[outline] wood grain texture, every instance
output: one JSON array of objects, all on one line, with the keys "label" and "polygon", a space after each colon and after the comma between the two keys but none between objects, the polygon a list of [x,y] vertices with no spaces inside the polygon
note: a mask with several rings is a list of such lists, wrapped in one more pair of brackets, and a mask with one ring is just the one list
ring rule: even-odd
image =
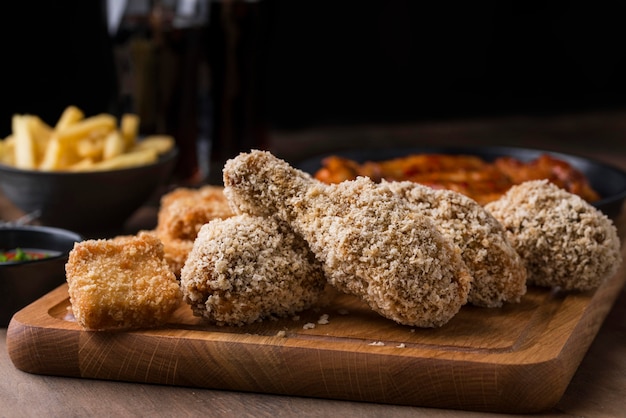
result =
[{"label": "wood grain texture", "polygon": [[[334,295],[327,306],[302,313],[299,317],[259,323],[242,327],[218,327],[205,324],[185,306],[180,307],[170,324],[162,328],[129,332],[84,332],[72,319],[66,285],[61,286],[16,314],[7,329],[7,349],[14,366],[29,373],[278,394],[481,411],[524,413],[548,410],[558,402],[625,282],[626,272],[623,266],[617,274],[596,291],[574,294],[531,288],[520,304],[492,310],[467,306],[450,322],[440,329],[419,329],[398,325],[377,315],[355,298],[344,295]],[[317,324],[318,319],[326,313],[329,317],[329,324]],[[303,327],[308,323],[316,324],[311,330]]]}]

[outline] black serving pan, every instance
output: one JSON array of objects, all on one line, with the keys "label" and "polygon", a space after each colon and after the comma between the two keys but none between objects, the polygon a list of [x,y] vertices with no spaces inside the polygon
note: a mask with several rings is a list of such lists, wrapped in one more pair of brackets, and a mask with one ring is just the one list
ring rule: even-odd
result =
[{"label": "black serving pan", "polygon": [[590,182],[592,187],[600,194],[601,199],[593,204],[612,219],[616,219],[621,211],[623,202],[626,197],[626,172],[610,165],[588,158],[564,153],[535,149],[511,147],[404,147],[400,148],[368,149],[339,151],[310,158],[300,162],[297,167],[306,172],[313,174],[322,167],[322,159],[327,156],[335,155],[351,159],[360,163],[367,161],[379,161],[406,156],[412,154],[437,153],[455,155],[475,155],[489,162],[503,156],[510,156],[525,162],[536,158],[543,154],[548,154],[556,158],[566,161],[584,173]]}]

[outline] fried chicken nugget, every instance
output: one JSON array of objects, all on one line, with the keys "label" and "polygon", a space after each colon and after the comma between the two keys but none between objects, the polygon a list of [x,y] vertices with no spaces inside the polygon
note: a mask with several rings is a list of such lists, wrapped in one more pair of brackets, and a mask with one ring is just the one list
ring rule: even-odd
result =
[{"label": "fried chicken nugget", "polygon": [[208,223],[201,228],[190,254],[181,272],[181,284],[184,299],[191,307],[194,314],[219,325],[244,325],[270,317],[282,317],[294,314],[310,307],[319,300],[326,284],[321,266],[309,249],[305,241],[284,224],[271,217],[258,217],[247,215],[239,215],[223,220],[217,219]]},{"label": "fried chicken nugget", "polygon": [[223,193],[223,187],[210,185],[195,189],[179,187],[161,197],[157,226],[155,232],[164,245],[165,258],[174,273],[178,276],[183,265],[192,248],[195,239],[201,226],[213,219],[222,219],[230,217],[233,213]]},{"label": "fried chicken nugget", "polygon": [[438,190],[409,181],[387,182],[383,180],[382,184],[407,201],[416,211],[432,217],[440,231],[454,242],[460,248],[463,259],[473,278],[468,301],[475,306],[488,307],[500,307],[506,302],[519,302],[526,291],[527,272],[522,260],[508,240],[504,228],[493,216],[474,200],[457,192],[446,190]]},{"label": "fried chicken nugget", "polygon": [[123,330],[157,326],[165,324],[182,300],[182,294],[175,276],[164,261],[162,243],[152,233],[141,232],[136,236],[122,236],[112,239],[86,240],[75,244],[66,263],[66,274],[72,311],[79,325],[88,330]]},{"label": "fried chicken nugget", "polygon": [[484,206],[505,226],[510,241],[525,263],[529,274],[528,279],[529,284],[546,287],[560,287],[566,290],[589,290],[595,288],[615,273],[622,261],[620,250],[620,241],[614,224],[607,216],[580,197],[565,190],[546,180],[533,180],[513,187],[501,198]]},{"label": "fried chicken nugget", "polygon": [[223,173],[225,188],[224,192],[235,211],[261,216],[270,216],[274,214],[287,223],[308,242],[311,250],[322,263],[327,280],[340,290],[360,297],[376,312],[401,324],[423,327],[437,327],[447,323],[467,301],[471,278],[456,246],[436,229],[431,219],[410,209],[408,204],[389,190],[364,177],[332,185],[323,184],[266,151],[251,151],[226,162]]}]

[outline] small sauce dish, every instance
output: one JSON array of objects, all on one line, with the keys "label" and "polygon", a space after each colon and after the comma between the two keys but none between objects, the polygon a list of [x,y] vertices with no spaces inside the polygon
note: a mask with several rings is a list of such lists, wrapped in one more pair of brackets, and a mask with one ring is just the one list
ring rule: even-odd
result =
[{"label": "small sauce dish", "polygon": [[[0,227],[0,327],[6,327],[11,319],[14,313],[65,282],[65,267],[69,254],[75,243],[84,240],[80,234],[64,229],[42,226],[17,226],[8,224]],[[41,257],[28,257],[21,253],[36,253]],[[18,260],[12,259],[14,253],[19,253]]]}]

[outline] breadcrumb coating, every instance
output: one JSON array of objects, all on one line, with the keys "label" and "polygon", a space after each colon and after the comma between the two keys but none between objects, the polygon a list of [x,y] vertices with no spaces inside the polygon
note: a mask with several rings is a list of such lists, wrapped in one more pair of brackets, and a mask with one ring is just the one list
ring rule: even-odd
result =
[{"label": "breadcrumb coating", "polygon": [[360,297],[376,312],[401,324],[423,327],[436,327],[446,324],[467,301],[471,279],[457,247],[439,232],[429,217],[413,211],[403,199],[365,177],[332,185],[324,184],[265,151],[251,151],[226,162],[224,169],[225,193],[235,211],[263,216],[274,214],[289,225],[308,242],[311,250],[322,263],[327,280],[340,290]]},{"label": "breadcrumb coating", "polygon": [[194,241],[201,226],[213,219],[222,219],[230,217],[233,213],[223,193],[223,187],[210,185],[194,189],[180,187],[162,196],[158,216],[158,222],[155,231],[157,235],[161,240],[164,246],[165,258],[174,273],[178,276],[191,249]]},{"label": "breadcrumb coating", "polygon": [[570,193],[545,180],[527,181],[512,188],[499,200],[489,203],[486,207],[505,227],[510,241],[525,262],[529,274],[528,284],[546,287],[558,287],[568,290],[578,290],[582,291],[596,288],[615,273],[622,261],[620,250],[620,241],[614,224],[606,215],[578,196]]},{"label": "breadcrumb coating", "polygon": [[78,323],[86,330],[123,330],[158,326],[165,324],[182,300],[182,294],[176,278],[164,260],[162,244],[154,234],[141,232],[136,236],[122,236],[112,239],[86,240],[75,244],[66,263],[66,274],[72,311]]},{"label": "breadcrumb coating", "polygon": [[193,240],[185,239],[168,238],[167,236],[161,235],[157,235],[164,245],[164,258],[170,268],[176,277],[180,277],[180,272],[193,246]]},{"label": "breadcrumb coating", "polygon": [[504,229],[500,223],[476,201],[460,193],[448,190],[437,190],[411,181],[389,182],[383,180],[382,184],[407,201],[416,211],[431,217],[442,234],[450,239],[460,248],[463,259],[473,279],[468,301],[474,305],[484,307],[500,307],[506,302],[519,302],[526,291],[526,269],[520,257],[509,242]]},{"label": "breadcrumb coating", "polygon": [[224,220],[216,219],[203,226],[196,239],[192,250],[181,272],[181,284],[184,299],[192,308],[194,314],[219,325],[244,325],[270,317],[286,317],[308,308],[317,302],[323,292],[326,282],[320,264],[315,259],[305,241],[284,224],[271,217],[258,217],[246,215],[239,215]]}]

